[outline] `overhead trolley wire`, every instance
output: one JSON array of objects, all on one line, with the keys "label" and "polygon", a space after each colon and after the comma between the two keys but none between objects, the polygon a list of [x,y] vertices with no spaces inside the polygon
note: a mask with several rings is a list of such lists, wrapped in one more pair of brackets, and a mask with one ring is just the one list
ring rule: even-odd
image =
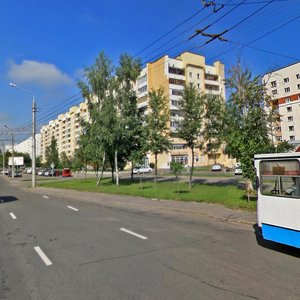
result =
[{"label": "overhead trolley wire", "polygon": [[[264,34],[248,43],[247,43],[241,47],[241,49],[247,47],[248,47],[255,42],[277,31],[283,27],[284,27],[296,20],[300,18],[300,15],[288,21],[283,24],[280,25],[274,29]],[[209,61],[215,60],[218,57],[228,53],[235,49],[237,47],[232,47],[232,48],[217,55],[209,59]]]}]

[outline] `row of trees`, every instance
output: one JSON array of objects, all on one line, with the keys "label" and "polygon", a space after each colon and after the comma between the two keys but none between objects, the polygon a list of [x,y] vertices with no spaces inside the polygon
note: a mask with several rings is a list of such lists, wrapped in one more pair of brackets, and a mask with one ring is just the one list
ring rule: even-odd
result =
[{"label": "row of trees", "polygon": [[[265,88],[258,77],[253,79],[250,71],[242,68],[240,64],[230,70],[229,77],[226,84],[231,93],[230,97],[226,104],[220,96],[201,93],[191,84],[185,86],[179,109],[183,113],[183,118],[178,120],[178,129],[176,133],[170,136],[169,123],[168,99],[163,88],[150,92],[148,106],[146,114],[142,114],[137,105],[137,97],[134,90],[133,85],[140,73],[141,67],[140,61],[126,54],[120,55],[119,67],[114,67],[111,61],[102,51],[93,66],[86,69],[84,79],[78,83],[84,97],[88,102],[90,120],[82,123],[84,131],[79,143],[80,148],[76,151],[74,160],[89,165],[93,165],[96,171],[99,185],[102,177],[104,168],[109,165],[112,171],[112,178],[119,184],[119,170],[127,162],[131,162],[132,168],[136,165],[141,163],[147,152],[151,151],[155,158],[155,183],[157,176],[157,160],[158,154],[169,150],[171,146],[170,138],[177,136],[184,140],[192,152],[189,184],[191,188],[194,165],[194,152],[197,148],[207,152],[212,152],[220,147],[221,143],[227,143],[226,152],[241,161],[244,175],[251,180],[255,177],[255,171],[253,165],[253,155],[259,153],[275,152],[275,148],[270,138],[274,116],[271,108],[268,114],[265,108],[265,102],[272,102],[265,95]],[[288,143],[283,143],[284,148],[289,148]]]}]

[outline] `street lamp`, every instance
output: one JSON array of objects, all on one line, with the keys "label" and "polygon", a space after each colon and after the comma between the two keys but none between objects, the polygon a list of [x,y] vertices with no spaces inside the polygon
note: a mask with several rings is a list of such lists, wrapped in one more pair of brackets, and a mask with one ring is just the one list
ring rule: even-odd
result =
[{"label": "street lamp", "polygon": [[3,126],[8,129],[10,132],[11,130],[12,138],[12,142],[11,140],[12,146],[12,179],[14,179],[14,166],[15,168],[14,163],[14,141],[13,130],[6,125]]},{"label": "street lamp", "polygon": [[26,92],[32,95],[32,187],[35,188],[36,186],[36,105],[34,95],[32,91],[19,86],[13,83],[8,84],[13,88],[17,88]]}]

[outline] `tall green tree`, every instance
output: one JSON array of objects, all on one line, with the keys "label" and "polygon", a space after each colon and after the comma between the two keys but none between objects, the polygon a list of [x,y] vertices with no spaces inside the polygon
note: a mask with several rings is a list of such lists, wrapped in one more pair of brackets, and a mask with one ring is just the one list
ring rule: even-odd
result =
[{"label": "tall green tree", "polygon": [[[116,71],[117,83],[116,90],[117,102],[118,126],[116,138],[116,149],[115,149],[124,160],[131,161],[132,168],[131,169],[131,177],[133,181],[133,169],[134,161],[139,160],[141,156],[145,156],[146,153],[144,144],[145,132],[145,128],[143,124],[143,117],[137,106],[137,98],[133,83],[135,83],[141,71],[141,63],[139,59],[134,59],[127,54],[121,54],[119,62],[119,66]],[[118,168],[116,168],[116,173],[118,176]],[[117,166],[117,161],[115,163]]]},{"label": "tall green tree", "polygon": [[227,105],[226,116],[225,139],[227,143],[227,152],[231,154],[238,159],[241,163],[244,176],[250,181],[255,180],[255,170],[253,160],[255,154],[273,152],[274,148],[269,130],[269,117],[264,107],[265,101],[265,89],[258,76],[253,78],[249,69],[244,68],[239,64],[229,71],[230,76],[227,81],[227,87],[232,91]]},{"label": "tall green tree", "polygon": [[[81,90],[83,97],[86,99],[90,118],[88,122],[83,122],[84,132],[85,136],[81,138],[80,146],[81,150],[81,156],[84,161],[93,165],[96,173],[97,181],[97,185],[99,185],[104,170],[105,160],[109,159],[111,164],[113,165],[113,160],[111,159],[112,147],[112,136],[114,132],[114,121],[115,117],[113,88],[114,84],[114,80],[113,76],[114,68],[112,63],[108,56],[107,56],[101,51],[95,62],[92,66],[85,69],[84,78],[85,80],[78,82],[78,85]],[[99,181],[98,172],[100,165],[102,168],[101,176]],[[113,176],[113,167],[112,169],[112,178]]]},{"label": "tall green tree", "polygon": [[168,100],[166,97],[162,88],[161,88],[156,91],[154,90],[149,93],[149,112],[146,117],[146,123],[148,142],[148,149],[154,154],[155,160],[155,173],[154,182],[157,183],[157,160],[158,154],[168,151],[171,147],[169,131],[168,125],[169,121],[169,112],[166,112],[166,107],[168,107]]},{"label": "tall green tree", "polygon": [[114,140],[115,156],[116,184],[117,186],[119,183],[119,172],[118,159],[123,160],[128,160],[132,151],[138,146],[137,140],[139,137],[140,130],[142,129],[142,124],[138,108],[137,107],[137,97],[133,86],[141,70],[141,63],[139,59],[134,59],[127,54],[122,54],[119,61],[119,65],[116,70],[116,83],[115,87],[116,103],[116,110],[117,118],[115,126],[116,128]]},{"label": "tall green tree", "polygon": [[204,101],[206,96],[200,94],[196,88],[193,84],[185,85],[182,98],[180,102],[180,108],[183,114],[183,119],[179,123],[178,136],[185,141],[186,141],[187,145],[191,150],[192,154],[192,162],[190,170],[189,179],[189,188],[193,187],[192,186],[192,181],[194,168],[194,164],[195,148],[202,148],[204,143],[203,132]]},{"label": "tall green tree", "polygon": [[60,161],[59,160],[59,156],[57,146],[57,142],[55,138],[53,136],[50,145],[46,147],[45,154],[46,156],[47,166],[50,167],[52,163],[56,166],[58,166]]},{"label": "tall green tree", "polygon": [[206,94],[204,98],[204,120],[203,129],[203,138],[206,144],[205,152],[210,154],[214,157],[215,163],[216,161],[215,153],[219,150],[221,146],[224,141],[223,130],[224,132],[225,116],[225,101],[221,95]]}]

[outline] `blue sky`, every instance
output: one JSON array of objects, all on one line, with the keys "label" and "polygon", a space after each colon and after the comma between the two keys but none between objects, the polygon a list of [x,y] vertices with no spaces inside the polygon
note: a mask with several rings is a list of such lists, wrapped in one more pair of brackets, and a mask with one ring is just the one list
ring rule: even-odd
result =
[{"label": "blue sky", "polygon": [[[13,82],[33,92],[35,96],[38,108],[37,118],[39,127],[62,112],[67,111],[70,105],[80,102],[76,83],[85,67],[91,66],[101,49],[117,64],[119,55],[126,52],[133,56],[185,20],[190,19],[143,52],[139,54],[143,62],[155,59],[157,55],[168,54],[173,57],[183,51],[189,50],[206,56],[208,65],[219,59],[224,63],[227,70],[236,63],[239,56],[244,64],[250,67],[255,75],[262,74],[267,71],[300,61],[299,41],[300,21],[300,0],[216,0],[216,11],[221,7],[221,3],[226,5],[214,14],[212,6],[204,8],[201,0],[129,0],[125,1],[93,0],[68,0],[64,1],[34,0],[0,0],[0,132],[5,131],[4,124],[19,131],[30,132],[32,94],[10,87],[8,83]],[[200,29],[208,25],[212,25],[205,32],[218,33],[229,30],[224,36],[229,42],[215,41],[203,47],[208,38],[198,36],[187,42],[196,29]],[[27,138],[30,134],[18,134],[18,141]],[[253,42],[250,46],[257,49],[240,46]],[[3,134],[0,139],[5,139],[7,135]]]}]

